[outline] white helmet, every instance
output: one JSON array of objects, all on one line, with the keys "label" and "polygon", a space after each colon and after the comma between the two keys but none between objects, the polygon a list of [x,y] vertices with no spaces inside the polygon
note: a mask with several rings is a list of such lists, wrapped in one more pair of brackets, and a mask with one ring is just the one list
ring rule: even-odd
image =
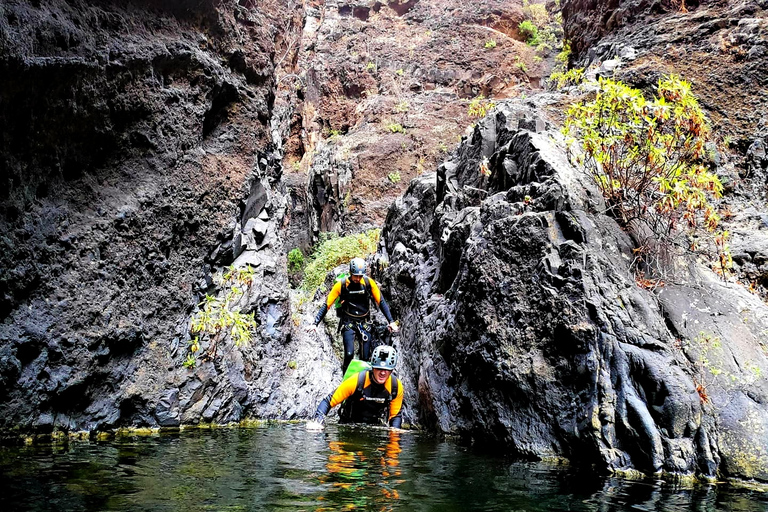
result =
[{"label": "white helmet", "polygon": [[350,275],[355,276],[364,276],[366,268],[366,263],[364,259],[358,257],[351,260],[350,262],[349,269]]},{"label": "white helmet", "polygon": [[391,346],[386,345],[382,345],[375,348],[371,357],[371,362],[372,368],[390,370],[394,370],[398,359],[397,351]]}]

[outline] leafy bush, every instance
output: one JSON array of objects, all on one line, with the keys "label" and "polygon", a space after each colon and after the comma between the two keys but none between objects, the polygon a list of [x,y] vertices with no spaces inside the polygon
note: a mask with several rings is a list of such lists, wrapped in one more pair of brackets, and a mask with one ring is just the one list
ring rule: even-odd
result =
[{"label": "leafy bush", "polygon": [[374,229],[363,233],[341,237],[332,233],[322,234],[320,242],[305,268],[303,281],[300,288],[306,291],[313,291],[323,283],[326,277],[327,273],[339,265],[347,262],[356,257],[364,257],[375,252],[380,237],[380,229]]},{"label": "leafy bush", "polygon": [[224,290],[224,298],[207,294],[205,300],[199,305],[201,308],[192,319],[190,331],[194,336],[189,343],[189,353],[184,363],[184,367],[194,367],[196,363],[196,357],[202,345],[207,342],[207,349],[204,356],[207,360],[215,357],[218,343],[227,333],[237,346],[250,342],[253,333],[259,326],[254,313],[244,314],[240,311],[239,303],[247,294],[248,290],[253,283],[254,270],[249,266],[242,268],[237,268],[230,266],[222,275],[218,283]]},{"label": "leafy bush", "polygon": [[288,271],[293,273],[301,271],[304,266],[304,256],[302,252],[299,248],[295,248],[288,252],[287,259]]},{"label": "leafy bush", "polygon": [[484,45],[484,48],[488,49],[492,49],[496,47],[497,45],[496,41],[493,39],[489,39],[491,40],[486,41]]},{"label": "leafy bush", "polygon": [[548,12],[544,3],[531,3],[527,0],[523,0],[523,14],[526,20],[530,20],[535,26],[540,27],[547,25],[550,21],[550,17]]},{"label": "leafy bush", "polygon": [[550,89],[557,90],[563,89],[565,87],[579,85],[584,81],[585,77],[583,68],[575,68],[564,72],[560,71],[553,71],[550,76],[547,83]]},{"label": "leafy bush", "polygon": [[401,176],[399,171],[395,171],[388,174],[388,178],[390,182],[395,183],[397,183],[401,181]]},{"label": "leafy bush", "polygon": [[570,44],[567,40],[563,43],[562,50],[556,55],[555,59],[557,63],[557,67],[564,69],[566,69],[568,65],[571,53],[571,49]]},{"label": "leafy bush", "polygon": [[538,27],[529,20],[524,20],[519,24],[518,28],[521,34],[526,40],[527,44],[531,46],[535,46],[539,44],[539,38]]},{"label": "leafy bush", "polygon": [[485,99],[483,95],[479,95],[471,100],[468,109],[468,117],[477,117],[479,118],[486,117],[484,116],[497,105],[493,102]]},{"label": "leafy bush", "polygon": [[608,79],[600,79],[597,97],[592,101],[573,105],[568,109],[564,132],[576,136],[583,150],[576,158],[597,181],[611,214],[636,237],[641,260],[649,264],[648,270],[658,269],[668,249],[680,245],[680,233],[689,235],[687,248],[696,248],[693,244],[701,226],[708,232],[716,231],[720,218],[710,200],[721,196],[722,185],[717,175],[709,171],[704,163],[710,129],[698,102],[691,92],[690,84],[673,75],[660,80],[657,87],[657,97],[650,101],[646,100],[640,91]]},{"label": "leafy bush", "polygon": [[388,130],[393,133],[405,133],[405,129],[404,128],[401,124],[397,123],[389,123],[387,127]]}]

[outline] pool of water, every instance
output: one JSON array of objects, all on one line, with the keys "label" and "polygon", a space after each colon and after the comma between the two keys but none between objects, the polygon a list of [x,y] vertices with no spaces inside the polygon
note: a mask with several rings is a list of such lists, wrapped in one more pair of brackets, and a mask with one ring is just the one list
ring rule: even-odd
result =
[{"label": "pool of water", "polygon": [[657,480],[631,481],[606,477],[540,463],[520,463],[480,454],[451,442],[441,441],[416,433],[397,433],[384,429],[332,425],[322,432],[306,432],[301,424],[280,424],[254,428],[185,431],[147,436],[126,436],[102,442],[74,442],[63,445],[40,445],[0,448],[0,511],[323,511],[327,510],[418,511],[639,511],[768,511],[768,494],[720,484],[685,489]]}]

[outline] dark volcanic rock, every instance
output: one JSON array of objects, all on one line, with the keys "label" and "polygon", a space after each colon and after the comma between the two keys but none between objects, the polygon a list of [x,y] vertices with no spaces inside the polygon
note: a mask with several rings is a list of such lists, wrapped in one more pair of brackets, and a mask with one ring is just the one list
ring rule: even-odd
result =
[{"label": "dark volcanic rock", "polygon": [[[630,270],[632,242],[613,220],[597,213],[603,204],[594,186],[568,164],[552,133],[525,130],[546,125],[525,108],[506,103],[494,117],[483,121],[436,174],[414,180],[405,196],[391,208],[383,235],[390,264],[381,280],[391,289],[393,307],[403,317],[404,383],[420,393],[409,398],[408,411],[421,422],[485,445],[529,457],[562,456],[580,463],[594,463],[607,468],[767,478],[768,458],[764,450],[768,421],[763,404],[768,388],[758,376],[768,368],[760,340],[764,338],[764,321],[743,322],[738,331],[730,327],[735,317],[717,313],[690,294],[708,295],[719,304],[749,304],[750,318],[768,318],[768,307],[739,287],[708,284],[712,272],[698,268],[685,280],[691,284],[654,293],[637,286]],[[720,355],[722,362],[737,351],[736,361],[718,363],[700,347],[714,339],[729,350]],[[713,368],[728,373],[735,380],[713,379]]]},{"label": "dark volcanic rock", "polygon": [[[280,147],[266,123],[274,117],[275,62],[283,53],[293,6],[276,3],[261,7],[243,6],[244,2],[174,1],[101,2],[77,1],[3,2],[0,8],[0,385],[0,427],[27,430],[100,429],[126,425],[169,426],[184,421],[235,421],[245,416],[290,417],[302,412],[295,386],[279,384],[284,377],[294,382],[298,372],[287,372],[288,359],[300,359],[290,343],[282,245],[277,229],[286,211],[280,184]],[[231,265],[240,252],[248,253],[257,281],[243,305],[262,327],[249,347],[223,347],[217,359],[189,370],[181,366],[186,357],[190,314],[205,292],[215,294],[212,277],[220,266]],[[293,393],[288,400],[273,388]]]}]

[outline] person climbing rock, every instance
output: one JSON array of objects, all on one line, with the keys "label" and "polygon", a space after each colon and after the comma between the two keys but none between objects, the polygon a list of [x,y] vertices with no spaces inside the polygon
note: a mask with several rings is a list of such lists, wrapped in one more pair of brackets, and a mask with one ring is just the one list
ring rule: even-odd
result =
[{"label": "person climbing rock", "polygon": [[315,317],[314,328],[316,329],[331,307],[339,300],[340,329],[344,348],[344,359],[341,372],[345,372],[354,355],[354,343],[355,337],[359,337],[359,356],[361,360],[367,361],[370,355],[372,340],[372,328],[370,304],[372,298],[388,321],[388,328],[390,332],[397,332],[399,328],[393,319],[388,304],[381,294],[378,284],[371,278],[365,275],[366,263],[362,258],[353,258],[349,265],[349,276],[335,283],[322,307]]},{"label": "person climbing rock", "polygon": [[371,358],[371,369],[362,371],[347,379],[318,404],[314,420],[307,421],[306,430],[323,430],[325,417],[332,408],[342,403],[339,423],[355,423],[378,424],[384,423],[393,428],[400,428],[402,422],[401,411],[404,393],[402,383],[392,373],[397,363],[398,353],[392,346],[382,345],[374,349]]}]

